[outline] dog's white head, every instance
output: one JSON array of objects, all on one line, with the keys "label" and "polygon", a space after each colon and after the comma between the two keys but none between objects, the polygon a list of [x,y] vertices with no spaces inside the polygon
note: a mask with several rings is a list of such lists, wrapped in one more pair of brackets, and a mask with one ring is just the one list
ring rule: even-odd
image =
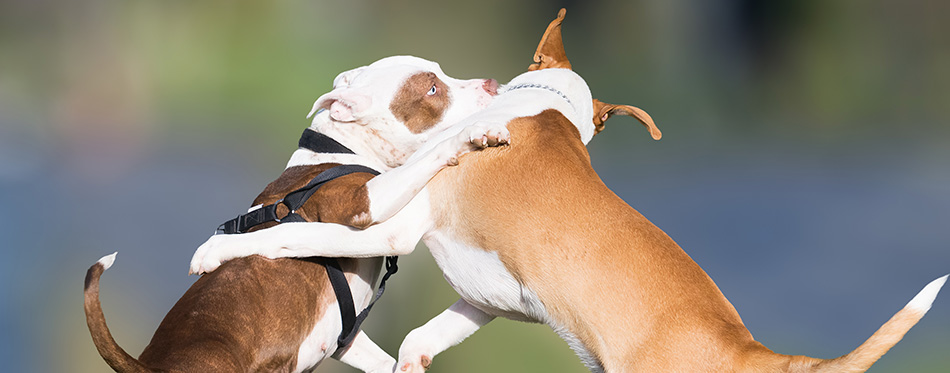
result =
[{"label": "dog's white head", "polygon": [[314,118],[313,129],[329,134],[362,155],[374,155],[391,168],[398,166],[432,135],[445,129],[488,105],[496,93],[497,83],[492,79],[459,80],[446,75],[437,63],[413,56],[396,56],[385,58],[368,65],[340,73],[334,81],[334,89],[316,100],[308,117],[321,109],[327,109],[325,115]]}]

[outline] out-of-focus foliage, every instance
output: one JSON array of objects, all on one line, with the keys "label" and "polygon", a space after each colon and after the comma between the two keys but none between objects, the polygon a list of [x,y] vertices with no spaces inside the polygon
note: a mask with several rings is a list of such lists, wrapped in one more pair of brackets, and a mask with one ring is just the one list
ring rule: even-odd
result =
[{"label": "out-of-focus foliage", "polygon": [[[448,74],[461,78],[492,77],[504,82],[526,69],[543,29],[563,5],[569,9],[563,32],[568,55],[599,99],[640,106],[652,114],[665,136],[656,143],[631,119],[613,119],[589,147],[595,168],[613,190],[669,233],[716,280],[759,340],[779,352],[832,358],[853,349],[930,280],[950,271],[950,9],[950,2],[918,0],[819,1],[815,0],[527,1],[490,0],[458,2],[424,0],[226,1],[7,0],[0,2],[0,238],[4,257],[0,265],[0,359],[10,372],[97,372],[107,369],[95,351],[83,322],[80,292],[84,270],[101,256],[119,250],[118,262],[103,278],[103,306],[116,338],[134,356],[141,351],[166,311],[195,279],[184,275],[192,252],[220,222],[241,211],[283,167],[314,99],[329,89],[335,74],[393,54],[410,54],[438,61]],[[435,359],[433,372],[584,372],[574,354],[547,327],[498,320]],[[376,342],[394,355],[403,336],[457,300],[423,247],[407,259],[365,328]],[[950,303],[943,294],[930,314],[871,371],[945,372],[949,365]],[[333,361],[317,371],[353,371]]]}]

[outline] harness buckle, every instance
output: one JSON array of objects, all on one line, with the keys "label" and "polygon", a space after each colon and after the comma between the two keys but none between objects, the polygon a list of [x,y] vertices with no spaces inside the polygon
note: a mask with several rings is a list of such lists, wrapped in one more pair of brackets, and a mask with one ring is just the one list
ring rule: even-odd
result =
[{"label": "harness buckle", "polygon": [[[296,213],[296,210],[292,208],[292,206],[283,198],[281,198],[274,203],[273,202],[274,210],[274,222],[281,223],[283,218],[284,219],[291,215]],[[277,206],[284,205],[288,209],[288,213],[282,217],[277,216]]]}]

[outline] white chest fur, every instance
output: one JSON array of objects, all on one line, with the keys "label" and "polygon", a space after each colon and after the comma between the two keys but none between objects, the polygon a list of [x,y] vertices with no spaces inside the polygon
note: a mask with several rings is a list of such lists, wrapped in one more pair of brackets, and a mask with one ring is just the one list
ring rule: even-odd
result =
[{"label": "white chest fur", "polygon": [[297,359],[297,365],[293,372],[303,372],[314,367],[326,358],[330,356],[336,348],[336,340],[342,328],[338,304],[335,302],[326,305],[327,311],[322,318],[318,319],[316,324],[298,350]]},{"label": "white chest fur", "polygon": [[425,242],[449,284],[469,303],[490,314],[520,321],[535,322],[547,322],[547,312],[534,292],[521,284],[512,276],[499,259],[497,253],[469,246],[449,233],[437,230],[428,233],[424,238]]},{"label": "white chest fur", "polygon": [[565,327],[551,318],[543,304],[534,292],[517,281],[505,267],[498,257],[497,253],[469,246],[449,232],[441,230],[434,230],[426,234],[423,239],[448,282],[465,301],[491,315],[519,321],[544,323],[549,325],[569,346],[592,372],[603,372],[604,370],[599,361],[593,357],[579,339]]},{"label": "white chest fur", "polygon": [[[338,303],[334,301],[326,306],[324,314],[316,323],[298,350],[297,359],[297,365],[294,372],[305,372],[317,365],[326,358],[332,355],[337,349],[337,339],[342,329],[342,320]],[[359,259],[356,270],[354,274],[347,274],[347,278],[354,304],[357,313],[361,312],[370,302],[374,293],[374,288],[383,259],[381,257]]]}]

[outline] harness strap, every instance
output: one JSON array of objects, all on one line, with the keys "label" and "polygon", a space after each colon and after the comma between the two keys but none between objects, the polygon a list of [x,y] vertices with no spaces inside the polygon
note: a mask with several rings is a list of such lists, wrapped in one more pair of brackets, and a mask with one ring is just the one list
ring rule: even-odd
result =
[{"label": "harness strap", "polygon": [[302,207],[306,202],[324,183],[349,174],[361,172],[369,173],[375,176],[379,175],[379,172],[371,168],[361,165],[349,164],[334,167],[322,172],[312,179],[307,185],[287,194],[282,200],[292,212]]},{"label": "harness strap", "polygon": [[336,258],[324,258],[324,264],[330,283],[337,298],[337,302],[341,313],[342,329],[341,333],[338,337],[338,348],[342,348],[348,345],[351,340],[346,340],[354,329],[356,318],[356,311],[350,288],[340,265]]},{"label": "harness strap", "polygon": [[[261,207],[227,221],[219,226],[216,232],[228,234],[245,233],[251,228],[267,222],[307,222],[304,218],[296,213],[321,186],[334,179],[353,173],[362,172],[379,175],[378,171],[363,165],[347,164],[337,166],[324,171],[313,178],[308,184],[289,193],[283,198],[272,204]],[[386,282],[398,269],[396,256],[388,256],[385,262],[386,272],[382,278],[373,300],[357,315],[351,290],[338,260],[334,258],[318,258],[326,270],[341,312],[342,330],[337,340],[338,348],[343,348],[351,344],[371,309],[384,293]],[[305,129],[298,143],[299,147],[319,153],[334,153],[351,154],[355,153],[330,137],[312,130]],[[279,205],[287,206],[289,213],[281,218],[276,214]]]},{"label": "harness strap", "polygon": [[[303,206],[306,202],[323,184],[334,179],[353,173],[362,172],[379,175],[378,171],[365,166],[353,164],[336,166],[320,173],[311,180],[308,184],[289,193],[283,198],[274,203],[248,212],[225,222],[219,226],[216,232],[226,234],[245,233],[251,228],[267,222],[302,222],[306,221],[295,211]],[[283,217],[277,216],[277,207],[282,204],[287,207],[290,213]]]},{"label": "harness strap", "polygon": [[[386,281],[398,270],[397,262],[398,256],[387,256],[385,263],[386,272],[381,280],[375,296],[371,303],[356,316],[352,296],[346,281],[341,271],[339,275],[331,274],[331,265],[326,265],[328,275],[331,279],[331,283],[336,294],[341,313],[343,328],[338,339],[338,348],[342,348],[350,345],[356,336],[362,323],[368,316],[370,311],[375,304],[382,296],[385,290]],[[333,276],[338,276],[342,277],[342,284],[347,287],[341,292],[333,280]],[[339,268],[338,262],[333,270],[338,272]],[[328,259],[336,263],[336,259],[330,258]]]}]

